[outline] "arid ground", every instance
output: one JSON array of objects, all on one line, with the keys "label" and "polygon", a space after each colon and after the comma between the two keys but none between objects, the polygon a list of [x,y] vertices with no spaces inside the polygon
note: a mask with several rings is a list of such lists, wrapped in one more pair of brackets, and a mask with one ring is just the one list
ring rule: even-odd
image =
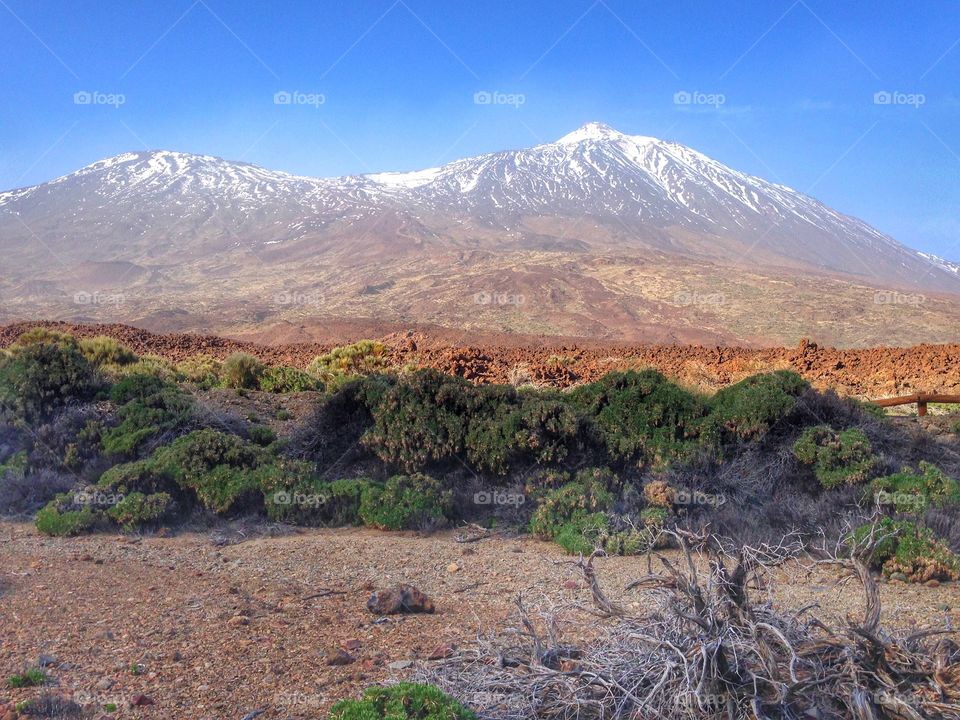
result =
[{"label": "arid ground", "polygon": [[[510,628],[514,599],[522,592],[526,607],[590,604],[590,595],[569,559],[557,545],[524,537],[493,537],[473,543],[457,543],[455,530],[428,536],[367,530],[293,530],[276,526],[223,526],[186,531],[171,537],[98,535],[68,539],[44,538],[28,523],[0,523],[0,672],[5,678],[47,656],[50,687],[0,691],[0,701],[22,701],[45,691],[71,696],[92,710],[113,703],[118,711],[99,717],[216,720],[238,720],[259,709],[261,718],[319,718],[337,698],[358,695],[364,686],[429,669],[431,653],[466,647],[477,637]],[[882,583],[883,623],[895,628],[943,628],[960,621],[960,587],[952,582],[933,587]],[[794,564],[777,573],[773,598],[786,609],[819,602],[822,616],[834,619],[863,612],[858,585],[843,583],[833,570],[817,569],[811,573]],[[435,600],[438,611],[432,615],[391,616],[386,622],[365,609],[370,590],[401,582],[413,583]],[[646,557],[598,558],[598,575],[608,595],[642,614],[654,603],[649,592],[624,592],[625,584],[646,572]],[[561,612],[565,637],[576,641],[597,632],[603,623],[572,607]],[[345,647],[352,661],[342,665],[330,664]],[[130,707],[137,695],[149,698],[154,704]]]}]

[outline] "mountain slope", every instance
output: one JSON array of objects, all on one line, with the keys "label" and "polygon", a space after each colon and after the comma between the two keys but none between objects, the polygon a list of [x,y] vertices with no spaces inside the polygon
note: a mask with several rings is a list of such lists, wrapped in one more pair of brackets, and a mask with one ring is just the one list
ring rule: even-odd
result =
[{"label": "mountain slope", "polygon": [[[124,153],[44,184],[0,194],[0,248],[6,260],[0,278],[1,316],[138,320],[159,327],[192,323],[222,329],[281,319],[327,316],[379,318],[401,323],[427,322],[466,328],[642,340],[654,336],[726,342],[785,342],[795,334],[833,333],[838,343],[862,343],[864,331],[843,310],[863,306],[853,317],[876,315],[875,290],[923,291],[937,301],[884,307],[865,333],[887,333],[906,322],[907,341],[951,331],[960,278],[947,262],[921,255],[858,220],[839,213],[800,192],[733,170],[683,145],[642,136],[629,136],[593,122],[554,142],[526,149],[488,154],[421,171],[321,179],[296,176],[212,157],[165,151]],[[797,317],[788,322],[760,318],[765,298],[796,304]]]}]

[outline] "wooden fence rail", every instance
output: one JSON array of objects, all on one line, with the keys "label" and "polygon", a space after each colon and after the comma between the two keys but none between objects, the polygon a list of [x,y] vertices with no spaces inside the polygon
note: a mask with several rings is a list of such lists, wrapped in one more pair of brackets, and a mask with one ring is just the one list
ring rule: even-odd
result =
[{"label": "wooden fence rail", "polygon": [[925,416],[927,413],[927,403],[960,404],[960,395],[928,393],[917,393],[911,395],[895,397],[885,398],[872,401],[872,403],[881,407],[888,407],[909,404],[916,404],[918,409],[918,416]]}]

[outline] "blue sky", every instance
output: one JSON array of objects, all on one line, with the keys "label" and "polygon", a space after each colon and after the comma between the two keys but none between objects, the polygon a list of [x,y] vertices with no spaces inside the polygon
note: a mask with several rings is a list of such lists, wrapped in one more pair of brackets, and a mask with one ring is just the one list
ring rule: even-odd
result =
[{"label": "blue sky", "polygon": [[[0,74],[5,92],[0,112],[0,189],[35,184],[127,150],[164,148],[241,159],[274,169],[319,176],[425,167],[473,154],[551,141],[589,120],[601,120],[624,132],[668,138],[687,144],[733,167],[798,188],[849,214],[856,215],[914,247],[960,260],[960,2],[948,1],[839,3],[822,0],[746,0],[739,2],[585,0],[452,2],[441,0],[302,1],[186,0],[107,2],[96,0],[0,0]],[[476,104],[480,92],[522,97],[523,102]],[[302,104],[275,104],[274,95],[282,91],[297,93]],[[75,93],[91,93],[89,104],[76,104]]]}]

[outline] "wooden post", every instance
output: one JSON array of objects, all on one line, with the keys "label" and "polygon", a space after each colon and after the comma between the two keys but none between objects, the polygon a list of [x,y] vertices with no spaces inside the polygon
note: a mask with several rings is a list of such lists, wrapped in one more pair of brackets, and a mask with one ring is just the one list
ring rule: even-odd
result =
[{"label": "wooden post", "polygon": [[922,417],[927,414],[927,400],[918,400],[917,405],[918,412],[918,416]]}]

